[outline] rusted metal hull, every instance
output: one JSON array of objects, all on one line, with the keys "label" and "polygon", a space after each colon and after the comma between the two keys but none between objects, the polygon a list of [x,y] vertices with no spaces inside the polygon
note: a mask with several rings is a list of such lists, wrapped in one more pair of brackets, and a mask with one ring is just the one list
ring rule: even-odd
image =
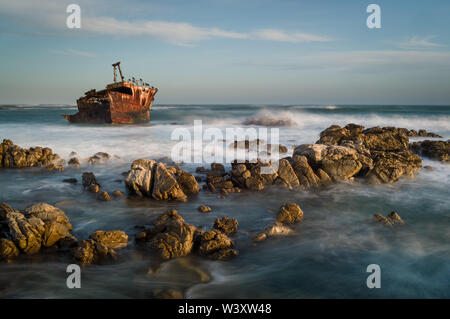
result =
[{"label": "rusted metal hull", "polygon": [[79,112],[73,115],[63,115],[70,123],[100,123],[123,124],[129,124],[147,122],[150,120],[150,109],[158,89],[136,85],[130,82],[123,81],[107,85],[106,90],[98,91],[92,90],[86,93],[84,97],[78,98],[77,103]]}]

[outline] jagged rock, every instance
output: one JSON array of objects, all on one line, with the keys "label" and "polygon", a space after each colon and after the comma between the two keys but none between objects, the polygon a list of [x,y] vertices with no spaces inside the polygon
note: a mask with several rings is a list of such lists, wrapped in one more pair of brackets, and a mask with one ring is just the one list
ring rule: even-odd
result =
[{"label": "jagged rock", "polygon": [[224,173],[225,171],[224,165],[220,163],[211,163],[211,170],[214,171],[218,171]]},{"label": "jagged rock", "polygon": [[271,237],[276,237],[289,235],[292,233],[292,229],[288,227],[277,222],[276,224],[270,225],[265,228],[263,232],[260,233],[253,237],[253,241],[256,242],[260,242],[265,240]]},{"label": "jagged rock", "polygon": [[424,129],[420,129],[418,132],[415,130],[411,130],[403,129],[407,131],[405,133],[410,137],[429,137],[442,138],[442,136],[432,132],[428,132]]},{"label": "jagged rock", "polygon": [[[300,185],[306,188],[316,187],[322,184],[321,179],[316,175],[311,167],[308,163],[306,156],[297,155],[293,155],[293,162],[292,166],[296,175],[297,175]],[[321,171],[326,174],[323,170]]]},{"label": "jagged rock", "polygon": [[153,168],[156,162],[153,160],[143,159],[139,159],[132,162],[131,168],[125,181],[125,183],[129,190],[136,194],[140,196],[151,196],[152,192],[152,178],[154,173]]},{"label": "jagged rock", "polygon": [[73,227],[64,212],[53,206],[45,203],[37,203],[27,208],[22,212],[12,209],[8,204],[1,204],[0,208],[0,220],[6,227],[6,235],[15,245],[21,252],[28,254],[35,254],[43,247],[50,247],[67,237],[71,238],[73,237],[70,233]]},{"label": "jagged rock", "polygon": [[39,146],[25,149],[13,144],[12,140],[4,139],[0,146],[0,168],[13,168],[36,167],[45,167],[49,169],[63,170],[64,160],[60,158],[58,154],[54,154],[50,148],[43,148]]},{"label": "jagged rock", "polygon": [[185,172],[182,172],[178,175],[177,180],[178,184],[180,185],[183,192],[187,195],[197,194],[199,191],[199,185],[197,181],[193,175],[189,173]]},{"label": "jagged rock", "polygon": [[377,222],[383,223],[384,225],[389,226],[404,225],[404,222],[400,216],[395,212],[390,212],[386,217],[378,213],[374,215],[374,220]]},{"label": "jagged rock", "polygon": [[159,200],[178,200],[182,201],[186,200],[186,196],[180,186],[175,179],[167,170],[164,164],[157,162],[155,170],[152,194],[152,198]]},{"label": "jagged rock", "polygon": [[225,217],[220,218],[222,219],[216,218],[213,228],[223,232],[224,233],[228,235],[229,234],[236,232],[238,227],[238,222],[236,219],[232,219]]},{"label": "jagged rock", "polygon": [[238,255],[238,252],[232,248],[234,244],[228,236],[222,232],[217,230],[208,230],[210,231],[203,232],[196,237],[196,240],[198,244],[198,251],[200,255],[211,259],[224,260]]},{"label": "jagged rock", "polygon": [[97,184],[91,184],[93,185],[89,185],[87,189],[89,192],[94,193],[99,193],[100,189],[99,185]]},{"label": "jagged rock", "polygon": [[300,185],[298,178],[288,160],[284,159],[279,160],[278,174],[278,178],[276,179],[280,179],[285,186],[290,188],[297,187]]},{"label": "jagged rock", "polygon": [[139,236],[144,239],[149,247],[157,253],[160,258],[165,260],[190,254],[194,244],[194,233],[198,230],[195,226],[185,223],[183,218],[178,213],[176,210],[172,210],[161,215],[152,227],[145,230],[145,235]]},{"label": "jagged rock", "polygon": [[206,213],[211,211],[211,207],[203,205],[199,207],[198,210],[203,213]]},{"label": "jagged rock", "polygon": [[3,260],[7,260],[18,256],[19,255],[19,251],[15,245],[13,241],[4,238],[0,238],[0,261]]},{"label": "jagged rock", "polygon": [[291,204],[286,204],[281,206],[279,211],[276,217],[276,221],[282,224],[289,224],[296,223],[302,221],[303,217],[303,213],[299,206],[295,203],[289,203]]},{"label": "jagged rock", "polygon": [[411,149],[417,154],[428,157],[432,159],[441,161],[448,162],[450,158],[450,140],[444,141],[436,141],[426,140],[421,142],[415,142],[410,145]]},{"label": "jagged rock", "polygon": [[251,190],[254,190],[259,191],[263,189],[264,189],[264,184],[262,178],[257,176],[252,176],[246,179],[245,180],[245,187]]},{"label": "jagged rock", "polygon": [[408,150],[405,150],[401,152],[373,152],[374,168],[368,173],[367,177],[369,182],[376,183],[382,182],[385,183],[394,182],[398,180],[401,176],[405,175],[410,177],[414,176],[415,172],[419,170],[422,164],[422,160],[415,154]]},{"label": "jagged rock", "polygon": [[110,259],[116,260],[117,256],[115,250],[126,247],[128,241],[128,237],[126,233],[122,231],[117,230],[115,231],[97,231],[92,234],[88,240],[82,240],[78,246],[72,249],[72,258],[77,262],[83,265],[95,264]]}]

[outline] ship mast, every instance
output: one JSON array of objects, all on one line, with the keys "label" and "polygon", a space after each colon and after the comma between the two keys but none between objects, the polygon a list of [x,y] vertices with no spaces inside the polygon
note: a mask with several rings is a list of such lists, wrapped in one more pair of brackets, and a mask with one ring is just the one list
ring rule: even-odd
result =
[{"label": "ship mast", "polygon": [[117,63],[112,64],[114,73],[114,83],[116,83],[116,78],[117,76],[116,71],[116,67],[118,68],[121,78],[121,79],[123,83],[124,79],[120,66],[120,62],[115,62]]}]

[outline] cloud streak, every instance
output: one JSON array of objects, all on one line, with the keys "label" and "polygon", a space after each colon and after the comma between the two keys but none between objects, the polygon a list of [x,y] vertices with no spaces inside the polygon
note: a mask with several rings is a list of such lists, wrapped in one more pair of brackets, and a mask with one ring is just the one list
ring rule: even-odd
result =
[{"label": "cloud streak", "polygon": [[401,42],[399,43],[399,47],[406,48],[413,48],[417,49],[422,48],[431,48],[442,47],[443,45],[436,43],[430,41],[436,37],[434,36],[427,36],[425,37],[412,37],[406,41]]},{"label": "cloud streak", "polygon": [[49,52],[54,54],[65,55],[77,56],[86,57],[96,57],[96,54],[95,54],[88,52],[70,49],[66,49],[68,50],[50,50]]}]

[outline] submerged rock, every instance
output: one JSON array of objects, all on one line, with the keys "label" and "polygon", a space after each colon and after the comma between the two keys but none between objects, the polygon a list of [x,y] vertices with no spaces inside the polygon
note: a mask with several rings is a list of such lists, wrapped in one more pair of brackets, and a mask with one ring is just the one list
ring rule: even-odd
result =
[{"label": "submerged rock", "polygon": [[398,226],[404,225],[404,222],[400,216],[395,212],[390,212],[386,217],[378,213],[374,215],[374,220],[387,226],[393,226],[400,225]]},{"label": "submerged rock", "polygon": [[199,207],[198,210],[203,213],[206,213],[211,212],[211,207],[203,205]]},{"label": "submerged rock", "polygon": [[212,259],[223,260],[231,258],[237,256],[238,254],[237,250],[233,249],[234,244],[230,238],[225,234],[221,231],[215,230],[208,230],[210,231],[203,232],[196,237],[196,241],[198,245],[198,253],[202,256]]}]

